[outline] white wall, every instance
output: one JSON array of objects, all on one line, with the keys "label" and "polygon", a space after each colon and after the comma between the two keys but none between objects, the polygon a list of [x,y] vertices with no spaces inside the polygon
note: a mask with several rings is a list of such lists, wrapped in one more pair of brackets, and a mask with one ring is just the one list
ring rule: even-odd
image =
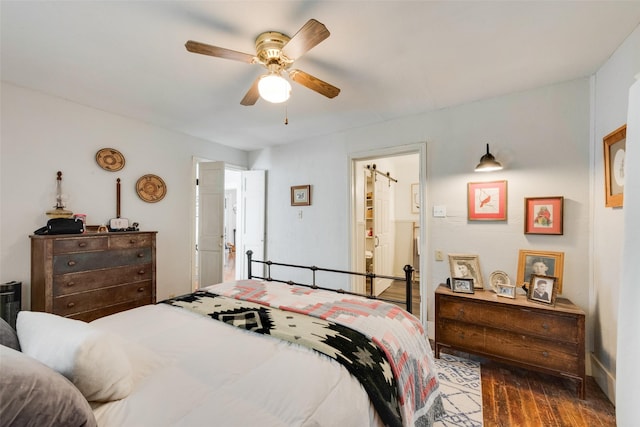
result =
[{"label": "white wall", "polygon": [[[593,140],[594,158],[593,203],[593,252],[592,256],[593,274],[590,310],[594,327],[593,355],[593,374],[602,389],[614,400],[616,374],[618,317],[619,311],[620,290],[623,254],[623,240],[625,233],[624,216],[629,195],[625,194],[624,208],[606,208],[604,186],[603,137],[627,122],[628,96],[629,89],[635,80],[634,75],[640,71],[640,27],[638,27],[599,70],[595,75]],[[626,164],[632,167],[640,162],[627,159]],[[640,257],[636,254],[635,264]]]},{"label": "white wall", "polygon": [[[640,340],[638,340],[638,326],[640,322],[640,312],[638,308],[640,301],[640,289],[637,285],[640,274],[640,229],[637,225],[637,221],[640,216],[640,169],[630,167],[626,173],[624,204],[624,222],[626,230],[624,241],[622,282],[620,287],[617,361],[616,404],[617,421],[619,426],[631,426],[640,419],[640,412],[635,395],[640,378],[640,368],[638,362],[640,358]],[[627,132],[627,143],[626,158],[629,165],[640,165],[640,72],[630,92]]]},{"label": "white wall", "polygon": [[[54,206],[56,171],[63,171],[62,189],[69,197],[67,208],[75,212],[87,213],[89,224],[105,223],[116,214],[116,177],[122,179],[121,216],[140,223],[141,230],[157,230],[157,299],[190,291],[192,242],[192,156],[224,161],[246,167],[246,153],[87,107],[8,84],[2,83],[1,103],[2,113],[1,143],[0,272],[0,283],[15,280],[23,282],[23,307],[30,307],[30,242],[28,236],[47,222],[45,212]],[[148,204],[139,199],[134,188],[137,179],[148,172],[161,176],[169,188],[166,197],[158,203]],[[121,171],[109,172],[100,168],[95,161],[95,152],[104,147],[116,148],[124,154],[127,163]]]},{"label": "white wall", "polygon": [[[589,258],[590,154],[590,80],[586,78],[379,124],[314,139],[303,143],[251,153],[251,167],[269,169],[267,213],[268,217],[267,254],[271,260],[292,259],[299,263],[349,268],[348,220],[350,191],[347,159],[350,154],[427,141],[427,203],[423,211],[430,213],[434,204],[447,206],[447,218],[427,218],[426,271],[420,274],[427,279],[429,307],[428,319],[432,321],[433,289],[449,275],[447,262],[435,262],[431,256],[436,248],[448,253],[478,253],[485,281],[493,270],[504,270],[515,280],[519,249],[565,251],[564,294],[587,311],[590,279],[584,262]],[[492,223],[468,223],[466,206],[467,182],[508,179],[508,221]],[[565,196],[565,234],[561,236],[524,236],[523,231],[523,197]],[[288,191],[290,184],[313,184],[314,199],[303,220],[296,220],[295,209],[288,206]],[[472,172],[489,141],[491,150],[506,167],[504,171],[487,175]]]}]

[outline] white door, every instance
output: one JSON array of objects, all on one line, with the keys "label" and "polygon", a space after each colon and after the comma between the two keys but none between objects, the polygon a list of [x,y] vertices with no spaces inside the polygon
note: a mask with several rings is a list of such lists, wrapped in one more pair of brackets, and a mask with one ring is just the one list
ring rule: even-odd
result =
[{"label": "white door", "polygon": [[[393,234],[390,213],[390,201],[389,180],[374,173],[374,221],[374,273],[389,276],[393,276]],[[375,295],[379,295],[390,286],[392,280],[375,278],[374,291]]]},{"label": "white door", "polygon": [[[240,217],[240,223],[237,230],[240,234],[241,251],[236,253],[236,278],[241,279],[247,279],[246,251],[252,250],[253,254],[253,259],[264,260],[265,232],[265,190],[266,176],[265,171],[261,170],[242,171],[242,199]],[[263,269],[258,269],[259,264],[252,265],[253,273],[262,276],[263,274]]]},{"label": "white door", "polygon": [[222,282],[224,257],[224,201],[225,193],[224,186],[225,166],[224,162],[200,162],[199,166],[198,189],[198,225],[197,229],[198,235],[197,251],[198,281],[199,288]]}]

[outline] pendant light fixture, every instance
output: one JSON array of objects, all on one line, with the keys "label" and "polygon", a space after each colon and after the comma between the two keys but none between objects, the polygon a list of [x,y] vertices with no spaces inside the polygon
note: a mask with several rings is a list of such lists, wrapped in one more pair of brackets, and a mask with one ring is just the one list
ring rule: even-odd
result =
[{"label": "pendant light fixture", "polygon": [[486,154],[482,156],[479,163],[474,170],[477,172],[487,172],[501,170],[504,168],[495,158],[489,151],[489,145],[487,142],[486,147]]}]

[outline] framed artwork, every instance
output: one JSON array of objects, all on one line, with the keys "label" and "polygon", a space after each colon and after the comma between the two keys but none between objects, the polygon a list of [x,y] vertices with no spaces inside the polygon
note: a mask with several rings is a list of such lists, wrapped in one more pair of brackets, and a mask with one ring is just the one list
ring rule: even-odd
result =
[{"label": "framed artwork", "polygon": [[499,284],[498,283],[496,292],[498,296],[503,297],[505,297],[515,299],[516,295],[516,287],[513,285],[507,285]]},{"label": "framed artwork", "polygon": [[497,293],[499,293],[497,288],[501,285],[510,286],[511,284],[509,277],[504,271],[495,271],[490,274],[489,279],[489,283],[492,289]]},{"label": "framed artwork", "polygon": [[453,292],[466,293],[474,294],[474,284],[473,279],[465,278],[452,278],[452,284],[451,288]]},{"label": "framed artwork", "polygon": [[310,185],[303,185],[299,186],[291,186],[291,206],[302,206],[311,205],[311,198]]},{"label": "framed artwork", "polygon": [[623,199],[625,168],[626,134],[626,124],[603,137],[604,153],[605,187],[605,207],[623,207]]},{"label": "framed artwork", "polygon": [[528,287],[530,278],[533,275],[551,276],[556,278],[555,289],[558,293],[562,293],[562,280],[563,276],[564,252],[537,251],[520,250],[519,253],[517,281],[518,285],[526,284]]},{"label": "framed artwork", "polygon": [[564,198],[561,196],[556,196],[552,197],[547,197],[525,198],[525,211],[524,234],[536,234],[559,235],[563,235],[563,210]]},{"label": "framed artwork", "polygon": [[479,259],[478,255],[464,254],[449,254],[450,273],[452,278],[458,278],[473,279],[474,288],[483,289],[483,284],[482,275],[480,269]]},{"label": "framed artwork", "polygon": [[411,213],[415,213],[416,214],[420,212],[420,206],[419,189],[419,185],[418,183],[415,183],[411,184]]},{"label": "framed artwork", "polygon": [[555,304],[556,297],[558,290],[556,285],[557,279],[556,277],[532,274],[530,284],[527,293],[527,299],[533,301],[551,305]]},{"label": "framed artwork", "polygon": [[507,180],[501,181],[485,182],[472,182],[468,183],[468,192],[467,196],[468,208],[468,220],[473,221],[482,220],[507,221]]}]

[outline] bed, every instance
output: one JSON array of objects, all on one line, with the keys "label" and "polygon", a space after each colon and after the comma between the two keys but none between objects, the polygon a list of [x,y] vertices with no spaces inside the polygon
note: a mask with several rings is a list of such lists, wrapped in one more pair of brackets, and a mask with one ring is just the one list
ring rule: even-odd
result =
[{"label": "bed", "polygon": [[[193,293],[98,319],[88,324],[46,313],[22,312],[18,315],[16,346],[2,346],[2,389],[0,398],[3,423],[21,425],[20,420],[35,419],[27,402],[33,399],[39,414],[47,413],[44,405],[56,414],[29,425],[62,425],[50,421],[70,414],[64,425],[101,426],[189,426],[212,425],[237,426],[361,426],[430,425],[444,413],[432,353],[420,322],[409,313],[388,302],[328,290],[263,280],[250,279],[210,286]],[[55,380],[35,378],[48,369]],[[47,393],[45,384],[56,383],[55,390]],[[23,365],[18,371],[8,368],[17,361]],[[15,375],[29,378],[9,378]]]}]

